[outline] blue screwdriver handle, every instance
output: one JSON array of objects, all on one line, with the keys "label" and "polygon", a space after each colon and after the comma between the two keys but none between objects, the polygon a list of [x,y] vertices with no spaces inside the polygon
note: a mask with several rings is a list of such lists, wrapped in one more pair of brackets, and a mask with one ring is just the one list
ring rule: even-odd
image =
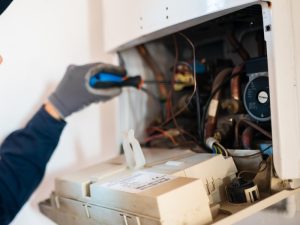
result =
[{"label": "blue screwdriver handle", "polygon": [[128,77],[120,74],[116,74],[104,72],[101,72],[91,77],[89,83],[92,88],[99,89],[105,89],[117,87],[119,88],[126,87],[131,87],[140,88],[143,84],[143,80],[142,82],[141,76]]}]

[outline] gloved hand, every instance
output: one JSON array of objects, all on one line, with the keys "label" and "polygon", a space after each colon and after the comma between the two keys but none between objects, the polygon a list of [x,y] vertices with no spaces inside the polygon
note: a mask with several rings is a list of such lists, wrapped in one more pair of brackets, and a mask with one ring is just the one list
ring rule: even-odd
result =
[{"label": "gloved hand", "polygon": [[90,77],[104,70],[104,71],[116,74],[125,75],[125,71],[120,67],[115,66],[107,64],[97,63],[80,66],[70,65],[67,69],[66,73],[54,92],[49,96],[49,100],[51,104],[55,107],[62,117],[64,118],[81,109],[93,103],[101,101],[107,101],[121,93],[121,88],[110,88],[101,90],[97,90],[90,87],[89,82]]}]

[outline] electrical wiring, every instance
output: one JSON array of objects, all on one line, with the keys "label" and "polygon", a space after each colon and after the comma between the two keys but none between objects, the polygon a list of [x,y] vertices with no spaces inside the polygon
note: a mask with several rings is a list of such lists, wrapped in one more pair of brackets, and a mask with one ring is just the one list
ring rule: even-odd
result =
[{"label": "electrical wiring", "polygon": [[[153,100],[159,104],[161,115],[162,113],[162,118],[164,118],[163,113],[164,115],[163,103],[164,105],[164,100],[163,100],[158,96],[157,96],[146,88],[144,87],[140,88],[142,89],[138,89],[143,92],[153,99]],[[171,83],[170,81],[162,80],[147,80],[146,83],[149,84],[154,84],[167,85],[171,85]],[[121,53],[119,52],[118,51],[118,56],[120,64],[120,66],[124,68],[125,70],[125,61]]]},{"label": "electrical wiring", "polygon": [[[173,89],[171,87],[168,94],[165,105],[166,107],[166,113],[167,117],[165,122],[163,122],[159,127],[155,127],[152,129],[162,129],[168,122],[173,121],[174,124],[176,128],[182,135],[182,137],[187,136],[192,139],[194,143],[198,145],[198,141],[196,137],[195,137],[191,134],[180,127],[177,121],[176,117],[180,114],[187,108],[190,103],[192,98],[195,93],[197,87],[195,86],[197,85],[196,80],[195,65],[196,61],[195,56],[195,49],[193,44],[190,39],[189,39],[184,35],[182,34],[186,39],[193,49],[193,57],[194,67],[193,72],[194,82],[194,90],[186,104],[181,109],[176,112],[173,111],[172,97],[173,93]],[[173,39],[174,39],[175,53],[175,60],[173,68],[173,74],[174,76],[176,70],[176,67],[178,63],[179,53],[176,36],[174,34]],[[172,87],[173,87],[175,83],[174,77],[173,75],[171,80]]]},{"label": "electrical wiring", "polygon": [[231,157],[236,158],[250,158],[255,156],[260,155],[267,151],[268,150],[272,147],[272,144],[270,145],[264,149],[259,152],[253,154],[241,156],[235,156],[230,154]]},{"label": "electrical wiring", "polygon": [[154,94],[150,91],[147,89],[143,87],[140,89],[142,91],[156,101],[160,103],[162,102],[161,99]]},{"label": "electrical wiring", "polygon": [[[147,66],[151,69],[154,75],[156,81],[161,81],[165,80],[165,75],[161,70],[157,63],[152,56],[145,45],[143,44],[138,46],[137,45],[136,49],[138,53]],[[160,84],[158,84],[158,91],[160,98],[164,100],[166,98],[167,94],[167,89],[164,85]]]},{"label": "electrical wiring", "polygon": [[175,116],[174,118],[174,113],[172,109],[173,107],[172,101],[173,91],[173,87],[175,82],[174,77],[176,71],[176,67],[179,59],[179,48],[177,42],[176,36],[174,34],[173,37],[175,52],[175,58],[172,75],[171,79],[171,83],[172,85],[168,94],[167,99],[166,107],[167,113],[167,120],[169,119],[173,120],[176,127],[178,127],[178,125]]},{"label": "electrical wiring", "polygon": [[[143,83],[150,84],[157,84],[155,85],[159,84],[168,85],[172,85],[171,81],[165,80],[160,81],[152,80],[143,80]],[[177,84],[184,84],[184,82],[176,81],[176,82],[173,83]]]},{"label": "electrical wiring", "polygon": [[172,119],[171,116],[171,109],[172,111],[171,107],[172,107],[171,103],[169,99],[171,97],[168,96],[166,103],[166,118],[168,119]]},{"label": "electrical wiring", "polygon": [[220,144],[221,143],[215,142],[212,146],[212,147],[214,150],[217,149],[216,153],[218,153],[218,152],[223,155],[227,157],[229,156],[229,154],[225,147]]},{"label": "electrical wiring", "polygon": [[188,42],[192,49],[193,55],[193,72],[194,84],[194,88],[189,101],[186,105],[185,108],[189,105],[193,96],[194,95],[195,95],[197,89],[196,72],[196,52],[195,47],[193,43],[186,35],[182,33],[177,33],[181,36]]},{"label": "electrical wiring", "polygon": [[235,73],[237,74],[233,74],[228,77],[218,86],[216,88],[212,93],[208,99],[207,102],[204,107],[203,114],[201,120],[200,129],[201,127],[200,139],[203,145],[205,146],[204,133],[204,126],[206,117],[210,103],[216,93],[226,85],[227,85],[230,80],[235,77],[241,75],[241,73]]},{"label": "electrical wiring", "polygon": [[[160,126],[162,127],[166,125],[172,120],[186,110],[186,109],[191,102],[192,98],[195,94],[197,89],[196,74],[196,56],[194,44],[192,42],[187,36],[181,33],[178,34],[180,35],[186,39],[186,41],[190,44],[193,51],[193,73],[194,83],[194,87],[193,91],[185,105],[180,109],[176,112],[171,113],[173,114],[172,118],[167,118]],[[175,49],[175,60],[173,70],[173,75],[175,72],[176,66],[179,62],[178,57],[179,59],[179,53],[176,36],[174,34],[173,36],[174,43]],[[172,88],[169,93],[169,101],[171,100],[172,92],[173,94]],[[173,76],[172,80],[171,78],[172,86],[174,86],[175,81]]]},{"label": "electrical wiring", "polygon": [[217,150],[218,148],[219,153],[223,155],[223,152],[221,148],[217,146]]},{"label": "electrical wiring", "polygon": [[[238,173],[237,176],[239,179],[241,176],[241,174],[248,173],[257,175],[257,174],[262,172],[265,171],[268,166],[266,161],[264,160],[262,160],[259,165],[257,170],[256,171],[248,170],[243,170]],[[264,168],[263,166],[264,163]]]},{"label": "electrical wiring", "polygon": [[217,142],[216,144],[220,149],[223,155],[227,156],[228,158],[229,154],[226,148],[219,143]]},{"label": "electrical wiring", "polygon": [[165,135],[163,134],[159,134],[157,135],[153,135],[149,137],[147,137],[144,141],[144,143],[147,143],[154,140],[162,138],[165,138]]},{"label": "electrical wiring", "polygon": [[273,146],[271,145],[267,146],[267,147],[259,152],[253,154],[241,156],[236,156],[229,153],[226,148],[219,143],[217,142],[215,142],[212,147],[215,149],[211,149],[217,153],[216,149],[217,149],[221,152],[220,153],[226,156],[230,156],[234,158],[248,158],[263,154],[265,152],[271,148]]},{"label": "electrical wiring", "polygon": [[[173,111],[172,96],[173,92],[172,88],[170,90],[168,96],[166,103],[167,118],[166,119],[159,127],[163,127],[169,123],[169,122],[173,121],[175,126],[182,134],[191,138],[196,145],[199,145],[199,142],[197,138],[193,135],[183,129],[179,126],[177,122],[176,117],[186,110],[196,92],[197,88],[196,75],[196,57],[195,48],[193,42],[185,35],[181,33],[178,34],[186,39],[185,40],[190,44],[193,52],[193,69],[194,87],[193,91],[185,105],[180,109],[176,112]],[[175,60],[173,70],[173,76],[175,73],[177,63],[178,65],[179,59],[178,61],[179,55],[179,51],[177,43],[177,40],[175,35],[173,35],[174,44],[175,48]],[[174,75],[171,80],[173,88],[174,84],[175,84]]]},{"label": "electrical wiring", "polygon": [[[218,34],[226,30],[224,24],[228,25],[235,21],[233,16],[227,23],[221,22],[215,23],[221,28],[212,26],[215,22],[186,30],[160,37],[150,42],[146,45],[152,56],[154,62],[165,75],[164,80],[157,79],[146,83],[142,91],[149,95],[147,102],[141,102],[148,108],[154,107],[151,111],[144,110],[141,118],[146,119],[146,137],[153,138],[159,137],[164,138],[152,143],[158,146],[171,145],[176,141],[181,148],[187,142],[191,143],[192,148],[196,148],[203,152],[211,149],[216,154],[228,156],[232,149],[240,149],[235,146],[234,138],[236,124],[243,115],[252,122],[254,117],[247,110],[248,103],[243,97],[245,87],[249,82],[248,75],[257,71],[263,73],[257,62],[265,65],[265,55],[257,60],[256,48],[251,58],[244,56],[246,66],[237,74],[232,68],[243,66],[237,64],[236,55],[224,50],[231,47],[226,41],[226,35],[222,38],[222,43],[217,38]],[[248,145],[250,150],[257,143],[270,143],[266,137],[258,132],[254,132],[252,137],[244,135],[253,145]],[[140,70],[148,74],[148,70],[142,70],[145,62],[134,64],[135,58],[128,62],[128,69],[135,71]],[[271,137],[271,125],[268,120],[262,124],[254,122],[254,123],[264,129],[266,136]],[[202,148],[208,137],[215,137],[220,143],[209,146],[210,149]],[[232,70],[221,79],[215,79],[219,71],[228,67]],[[157,88],[164,84],[166,88],[165,98],[161,101]],[[241,123],[238,134],[241,144],[244,139],[240,138],[244,128],[249,126]],[[158,107],[152,99],[160,103],[162,115],[158,114]],[[168,131],[174,129],[179,135],[167,135]],[[136,57],[138,55],[125,52],[127,57]],[[150,79],[149,74],[143,75],[144,79]],[[254,36],[251,32],[251,40],[255,44]],[[239,29],[244,27],[244,22],[239,25]],[[253,151],[243,154],[252,154],[257,152]],[[201,118],[196,122],[196,116]],[[212,121],[213,126],[207,126]],[[177,81],[182,83],[177,86]],[[145,96],[140,100],[146,100]],[[153,128],[150,132],[147,128]],[[235,78],[239,81],[234,83]],[[262,86],[266,86],[263,82]]]},{"label": "electrical wiring", "polygon": [[235,141],[236,145],[239,145],[239,129],[241,124],[243,123],[249,126],[263,134],[265,136],[272,140],[272,134],[269,132],[265,130],[256,124],[246,119],[241,119],[236,123],[235,128]]},{"label": "electrical wiring", "polygon": [[212,153],[221,154],[224,156],[228,156],[227,157],[229,156],[227,149],[222,145],[214,138],[213,137],[209,137],[206,141],[206,146],[214,152]]},{"label": "electrical wiring", "polygon": [[214,145],[213,148],[215,149],[217,154],[220,153],[218,154],[222,154],[222,152],[220,148],[216,145]]},{"label": "electrical wiring", "polygon": [[[156,102],[159,104],[161,114],[163,114],[163,108],[162,106],[163,102],[160,97],[157,96],[147,89],[148,88],[142,87],[140,90],[150,97]],[[121,53],[119,51],[117,54],[119,59],[120,65],[125,71],[125,61]],[[165,83],[169,83],[171,82],[167,82]],[[149,83],[151,82],[149,81],[148,81]],[[155,83],[157,82],[155,81],[154,81]],[[162,80],[161,83],[163,82]]]},{"label": "electrical wiring", "polygon": [[[179,33],[180,37],[181,36],[188,42],[192,49],[193,55],[193,71],[194,85],[194,89],[187,102],[180,110],[175,113],[174,113],[173,109],[172,100],[172,96],[173,90],[171,89],[169,97],[170,110],[172,119],[177,129],[183,134],[189,137],[198,145],[199,142],[195,136],[186,131],[179,127],[178,123],[177,122],[176,117],[184,111],[188,106],[191,102],[191,101],[197,90],[196,71],[196,56],[195,47],[193,43],[187,36],[182,33]],[[172,87],[173,87],[175,82],[174,77],[175,72],[177,64],[178,64],[179,53],[176,36],[174,34],[173,36],[174,43],[175,49],[175,60],[173,70],[173,75],[171,80],[172,82]]]},{"label": "electrical wiring", "polygon": [[[168,93],[166,99],[165,105],[166,115],[165,119],[171,121],[172,119],[171,117],[172,103],[171,101],[173,92],[173,88],[174,82],[172,77],[171,80],[171,88],[170,88]],[[175,61],[172,75],[173,75],[176,67],[176,64],[178,60],[178,47],[176,42],[175,45]]]},{"label": "electrical wiring", "polygon": [[212,146],[212,150],[214,154],[217,154],[217,150],[215,146]]},{"label": "electrical wiring", "polygon": [[[164,102],[157,96],[147,89],[148,88],[143,87],[140,89],[138,89],[142,91],[156,101],[160,103]],[[168,82],[170,81],[165,81],[166,84],[170,83]],[[160,82],[152,81],[158,83],[163,83],[161,82]]]},{"label": "electrical wiring", "polygon": [[152,129],[159,132],[169,139],[171,140],[171,141],[174,145],[178,145],[178,144],[175,140],[173,136],[171,135],[166,131],[156,127],[153,127]]},{"label": "electrical wiring", "polygon": [[[197,100],[196,102],[197,112],[197,116],[198,134],[199,132],[201,119],[200,116],[200,108],[199,95],[197,84],[196,69],[196,51],[195,46],[191,40],[191,39],[186,36],[185,34],[181,33],[178,34],[181,36],[188,42],[192,49],[193,55],[193,71],[194,87],[193,91],[189,98],[187,102],[182,108],[179,114],[183,112],[188,107],[191,102],[194,95],[196,95]],[[199,144],[199,140],[193,136],[193,138],[196,142],[198,146]]]}]

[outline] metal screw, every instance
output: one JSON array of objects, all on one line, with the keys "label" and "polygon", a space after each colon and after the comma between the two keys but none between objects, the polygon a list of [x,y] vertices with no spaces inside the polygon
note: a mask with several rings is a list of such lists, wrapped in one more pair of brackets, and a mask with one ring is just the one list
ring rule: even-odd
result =
[{"label": "metal screw", "polygon": [[267,32],[271,31],[271,25],[267,25],[265,28]]}]

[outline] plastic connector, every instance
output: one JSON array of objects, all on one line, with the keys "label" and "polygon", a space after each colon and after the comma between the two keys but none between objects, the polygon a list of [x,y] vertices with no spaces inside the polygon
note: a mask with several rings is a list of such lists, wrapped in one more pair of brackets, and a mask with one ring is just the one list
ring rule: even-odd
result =
[{"label": "plastic connector", "polygon": [[205,143],[208,148],[213,149],[213,145],[216,143],[218,143],[218,142],[215,138],[211,137],[210,137],[208,138],[207,138]]},{"label": "plastic connector", "polygon": [[131,169],[138,169],[143,168],[146,162],[143,152],[140,145],[138,141],[134,136],[134,130],[132,129],[130,130],[124,134],[123,139],[123,147],[125,155],[126,160],[127,162],[127,166]]}]

